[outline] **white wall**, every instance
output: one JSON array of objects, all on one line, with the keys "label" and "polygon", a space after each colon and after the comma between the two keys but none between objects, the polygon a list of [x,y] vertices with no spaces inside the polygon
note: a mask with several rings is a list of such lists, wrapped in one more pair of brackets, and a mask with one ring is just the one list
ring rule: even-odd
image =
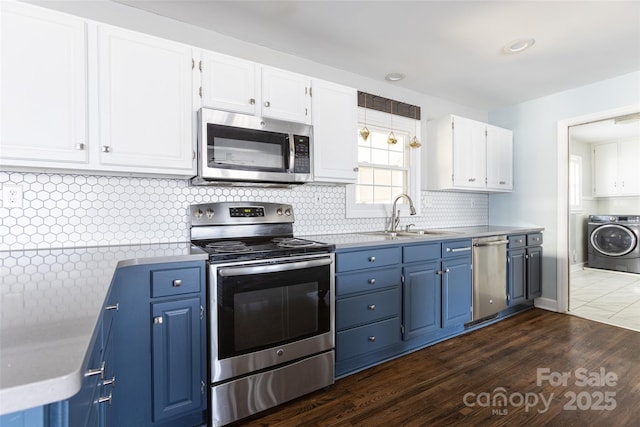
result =
[{"label": "white wall", "polygon": [[[640,104],[640,71],[621,76],[497,110],[489,113],[489,123],[512,129],[514,134],[514,192],[506,194],[494,195],[489,196],[489,216],[490,224],[501,224],[510,223],[522,225],[539,225],[544,227],[543,292],[542,297],[551,300],[557,300],[557,285],[558,257],[566,259],[567,249],[557,247],[558,233],[567,234],[567,229],[558,230],[558,182],[557,165],[559,156],[558,145],[558,122],[569,119],[608,110]],[[568,153],[568,147],[563,147],[564,152]]]}]

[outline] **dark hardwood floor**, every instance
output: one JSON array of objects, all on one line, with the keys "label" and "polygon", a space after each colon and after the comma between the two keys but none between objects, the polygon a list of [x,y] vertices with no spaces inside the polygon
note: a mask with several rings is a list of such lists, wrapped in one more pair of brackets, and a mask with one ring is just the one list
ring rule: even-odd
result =
[{"label": "dark hardwood floor", "polygon": [[237,424],[249,426],[567,426],[640,426],[640,333],[562,314],[533,309],[487,327],[416,352],[339,380],[329,388],[295,400]]}]

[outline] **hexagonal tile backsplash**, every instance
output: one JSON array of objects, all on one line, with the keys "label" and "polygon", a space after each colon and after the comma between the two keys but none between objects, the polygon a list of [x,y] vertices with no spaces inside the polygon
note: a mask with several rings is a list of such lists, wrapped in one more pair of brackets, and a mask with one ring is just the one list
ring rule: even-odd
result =
[{"label": "hexagonal tile backsplash", "polygon": [[[13,250],[153,243],[180,242],[189,240],[188,208],[191,204],[222,201],[270,201],[292,204],[296,215],[294,233],[298,235],[345,233],[380,230],[386,226],[385,218],[346,219],[345,211],[345,187],[308,185],[285,189],[274,189],[231,187],[207,187],[191,186],[187,180],[173,179],[6,172],[0,172],[0,186],[6,183],[21,184],[23,189],[23,201],[21,209],[0,207],[0,250]],[[482,194],[422,191],[421,195],[422,215],[411,220],[418,227],[442,227],[488,225],[488,195]]]}]

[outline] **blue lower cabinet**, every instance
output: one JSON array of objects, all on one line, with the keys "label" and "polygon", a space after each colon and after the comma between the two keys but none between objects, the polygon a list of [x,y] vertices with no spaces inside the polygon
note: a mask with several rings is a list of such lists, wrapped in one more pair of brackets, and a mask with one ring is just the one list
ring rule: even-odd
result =
[{"label": "blue lower cabinet", "polygon": [[472,319],[472,282],[471,261],[470,257],[460,257],[462,258],[449,259],[442,262],[442,324],[443,328],[462,325]]},{"label": "blue lower cabinet", "polygon": [[507,256],[507,294],[508,298],[507,302],[509,306],[517,305],[541,296],[542,292],[542,233],[531,233],[526,235],[513,235],[508,237],[509,241]]},{"label": "blue lower cabinet", "polygon": [[441,316],[441,303],[442,293],[440,269],[440,262],[436,261],[416,265],[408,266],[403,269],[403,338],[407,340],[440,329],[442,325]]},{"label": "blue lower cabinet", "polygon": [[507,305],[511,306],[523,303],[526,299],[526,249],[515,249],[507,251]]},{"label": "blue lower cabinet", "polygon": [[0,416],[0,427],[41,427],[45,426],[45,414],[44,416],[45,407],[37,407],[34,408],[7,414]]}]

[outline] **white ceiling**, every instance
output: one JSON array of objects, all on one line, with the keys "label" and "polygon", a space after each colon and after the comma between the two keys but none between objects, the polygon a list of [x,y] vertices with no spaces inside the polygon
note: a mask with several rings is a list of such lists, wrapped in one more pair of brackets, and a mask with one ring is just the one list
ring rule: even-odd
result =
[{"label": "white ceiling", "polygon": [[[488,111],[631,72],[640,70],[640,1],[316,1],[300,0],[296,1],[144,0],[114,0],[134,7],[212,30],[232,37],[380,80],[389,72],[401,72],[407,75],[405,80],[393,84],[469,106]],[[506,55],[500,51],[506,43],[523,37],[536,39],[533,48],[516,55]]]}]

